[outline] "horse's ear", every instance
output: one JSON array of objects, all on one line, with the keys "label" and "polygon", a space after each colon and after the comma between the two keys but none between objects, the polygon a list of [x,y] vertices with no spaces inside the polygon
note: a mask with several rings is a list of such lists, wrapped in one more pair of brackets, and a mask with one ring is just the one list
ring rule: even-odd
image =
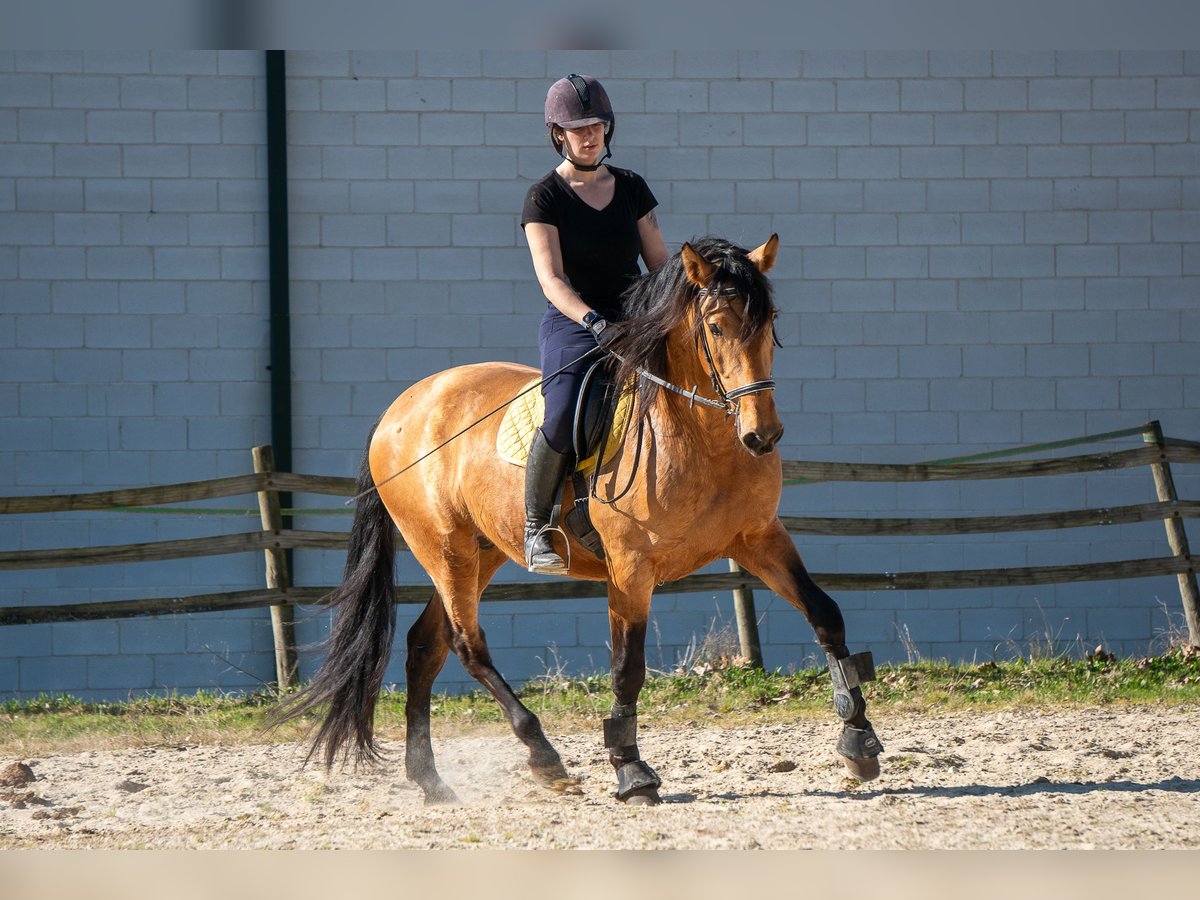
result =
[{"label": "horse's ear", "polygon": [[711,282],[712,277],[717,267],[710,263],[692,248],[690,244],[685,242],[681,248],[681,258],[687,278],[694,284],[702,288],[707,287]]},{"label": "horse's ear", "polygon": [[764,274],[774,266],[777,255],[779,239],[777,234],[773,234],[765,243],[747,255],[750,260]]}]

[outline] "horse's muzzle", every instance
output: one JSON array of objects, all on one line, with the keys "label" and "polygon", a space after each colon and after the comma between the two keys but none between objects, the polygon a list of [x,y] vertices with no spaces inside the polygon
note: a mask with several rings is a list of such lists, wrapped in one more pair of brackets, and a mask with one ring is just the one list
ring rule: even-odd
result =
[{"label": "horse's muzzle", "polygon": [[749,431],[741,435],[741,440],[744,446],[753,454],[757,456],[763,456],[773,451],[784,433],[784,427],[780,425],[774,429]]}]

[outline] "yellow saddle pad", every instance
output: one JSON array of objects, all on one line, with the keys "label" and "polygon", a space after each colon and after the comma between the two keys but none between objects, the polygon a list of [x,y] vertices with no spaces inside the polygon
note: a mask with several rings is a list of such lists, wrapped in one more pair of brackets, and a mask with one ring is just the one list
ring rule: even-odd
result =
[{"label": "yellow saddle pad", "polygon": [[[541,379],[537,378],[524,386],[522,395],[509,406],[502,420],[497,436],[496,446],[499,456],[507,462],[525,467],[535,430],[541,425],[545,415],[544,399],[540,390],[535,387]],[[597,456],[601,457],[601,465],[610,461],[622,445],[628,424],[633,403],[633,392],[625,389],[619,396],[612,427],[606,439],[602,454],[594,453],[576,466],[576,470],[585,473],[589,472],[597,465]]]}]

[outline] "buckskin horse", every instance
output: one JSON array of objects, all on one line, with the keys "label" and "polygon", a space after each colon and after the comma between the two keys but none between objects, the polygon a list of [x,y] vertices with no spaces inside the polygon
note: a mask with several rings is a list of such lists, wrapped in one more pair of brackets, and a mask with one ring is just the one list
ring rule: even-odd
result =
[{"label": "buckskin horse", "polygon": [[[627,318],[607,347],[619,361],[614,383],[636,385],[635,416],[617,457],[593,485],[593,525],[603,541],[603,559],[561,533],[554,538],[573,578],[607,581],[615,703],[603,726],[604,741],[617,777],[616,798],[630,804],[658,804],[661,779],[638,754],[637,703],[646,672],[644,645],[653,588],[726,556],[804,613],[829,664],[834,706],[845,726],[835,748],[854,777],[864,781],[878,777],[881,745],[868,720],[860,683],[875,676],[870,653],[849,654],[840,607],[812,580],[777,514],[782,484],[781,460],[775,449],[784,429],[772,396],[776,311],[766,273],[776,260],[778,236],[750,252],[716,237],[685,244],[662,268],[640,277],[627,294]],[[431,687],[451,650],[501,705],[517,737],[528,747],[531,774],[542,786],[561,791],[578,790],[535,715],[523,705],[493,663],[479,620],[480,594],[505,560],[523,560],[523,471],[498,457],[495,446],[499,417],[489,415],[538,377],[534,369],[510,363],[484,363],[445,370],[410,387],[394,402],[374,428],[359,476],[359,500],[351,531],[344,582],[329,599],[336,613],[325,662],[307,687],[278,710],[277,721],[325,708],[309,756],[321,754],[328,768],[352,753],[362,763],[380,757],[372,722],[395,632],[393,523],[434,583],[434,594],[407,634],[406,775],[423,789],[426,803],[457,801],[435,767],[430,731]],[[696,384],[711,384],[714,397],[703,396]],[[565,509],[574,496],[569,483],[562,498]]]}]

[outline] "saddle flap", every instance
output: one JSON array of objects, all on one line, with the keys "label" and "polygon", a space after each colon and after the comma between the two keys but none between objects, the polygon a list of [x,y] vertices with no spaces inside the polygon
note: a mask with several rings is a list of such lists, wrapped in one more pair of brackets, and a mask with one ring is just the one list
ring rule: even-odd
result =
[{"label": "saddle flap", "polygon": [[[587,456],[575,466],[575,471],[589,473],[598,464],[603,465],[614,457],[622,445],[631,415],[633,403],[633,391],[629,389],[617,392],[609,379],[596,377],[589,371],[578,403],[575,430],[577,443],[581,434],[587,439]],[[535,430],[541,425],[545,413],[544,398],[536,386],[541,381],[538,377],[522,387],[522,393],[506,410],[497,433],[496,447],[499,457],[512,464],[525,467]],[[603,454],[596,452],[596,444],[604,443]],[[615,405],[615,411],[606,412]],[[606,427],[611,418],[611,428]]]}]

